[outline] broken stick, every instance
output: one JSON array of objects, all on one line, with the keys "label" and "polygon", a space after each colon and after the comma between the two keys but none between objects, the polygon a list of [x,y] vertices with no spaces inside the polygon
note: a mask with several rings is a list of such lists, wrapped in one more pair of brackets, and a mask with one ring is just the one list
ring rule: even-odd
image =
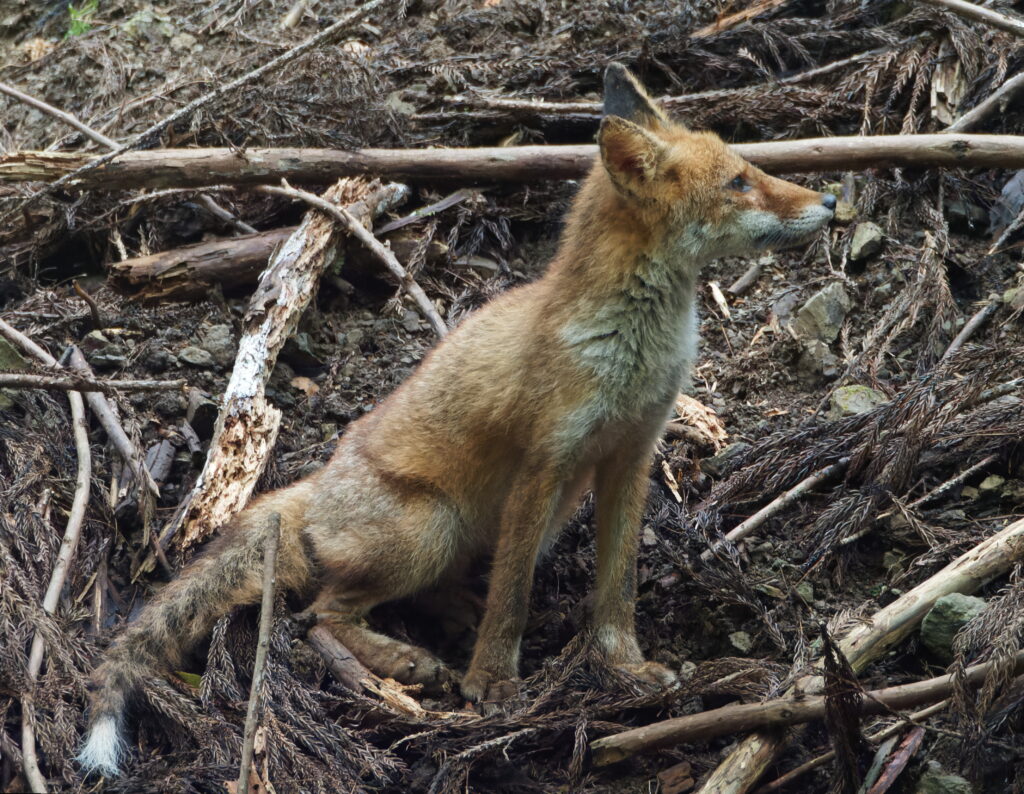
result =
[{"label": "broken stick", "polygon": [[[267,401],[264,390],[279,353],[315,294],[320,276],[334,257],[343,232],[335,222],[318,211],[309,211],[296,231],[282,244],[264,272],[242,324],[244,329],[205,464],[185,509],[179,511],[185,528],[180,544],[187,548],[202,540],[241,510],[247,503],[277,437],[281,412]],[[329,201],[349,205],[356,218],[372,218],[407,199],[408,189],[402,185],[376,186],[363,180],[341,180],[324,194]],[[162,546],[178,531],[178,523],[173,520],[161,537]]]}]

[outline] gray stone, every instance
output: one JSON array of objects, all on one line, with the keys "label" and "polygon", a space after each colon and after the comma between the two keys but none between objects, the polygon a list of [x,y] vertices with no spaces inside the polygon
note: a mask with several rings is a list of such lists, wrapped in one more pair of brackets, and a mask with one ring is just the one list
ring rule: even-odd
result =
[{"label": "gray stone", "polygon": [[211,368],[215,366],[216,362],[211,353],[204,349],[196,346],[187,346],[180,351],[178,355],[180,360],[192,366],[200,368]]},{"label": "gray stone", "polygon": [[850,257],[853,262],[863,260],[876,254],[881,250],[883,239],[883,232],[877,224],[870,222],[865,222],[857,225],[854,231],[850,252]]},{"label": "gray stone", "polygon": [[743,653],[749,653],[753,646],[753,640],[748,633],[743,631],[740,631],[729,634],[730,643],[738,650]]},{"label": "gray stone", "polygon": [[0,370],[17,371],[23,370],[28,368],[28,363],[18,350],[13,347],[6,339],[0,336]]},{"label": "gray stone", "polygon": [[[16,371],[23,370],[28,368],[28,363],[15,348],[8,343],[6,339],[0,336],[0,370],[5,370]],[[7,392],[7,389],[0,392],[0,410],[6,410],[13,406],[14,402]]]},{"label": "gray stone", "polygon": [[405,330],[410,333],[417,333],[420,329],[420,319],[419,314],[415,311],[410,309],[406,309],[403,315],[402,324]]},{"label": "gray stone", "polygon": [[838,374],[839,359],[830,349],[828,345],[818,340],[812,340],[804,345],[804,349],[798,362],[798,369],[802,374],[814,376],[821,376],[834,379]]},{"label": "gray stone", "polygon": [[945,213],[951,229],[955,231],[978,235],[982,235],[986,233],[989,223],[988,213],[976,204],[957,198],[947,202],[945,206]]},{"label": "gray stone", "polygon": [[929,761],[926,769],[919,779],[913,794],[974,794],[975,789],[969,781],[957,775],[945,772],[937,762]]},{"label": "gray stone", "polygon": [[985,607],[986,603],[984,599],[957,593],[952,593],[937,600],[935,604],[922,621],[921,630],[921,639],[923,646],[945,663],[952,661],[953,657],[952,646],[955,635],[967,622],[979,614]]},{"label": "gray stone", "polygon": [[978,487],[979,492],[984,493],[989,493],[1000,490],[1006,481],[1004,477],[995,474],[991,474],[984,478]]},{"label": "gray stone", "polygon": [[93,330],[86,334],[79,345],[80,349],[87,354],[97,351],[110,344],[110,340],[99,330]]},{"label": "gray stone", "polygon": [[200,346],[210,354],[216,362],[222,366],[229,366],[234,362],[236,355],[236,348],[231,326],[224,324],[212,325],[204,332]]},{"label": "gray stone", "polygon": [[173,50],[179,52],[187,52],[192,50],[197,43],[196,37],[186,32],[180,32],[170,38],[169,47]]},{"label": "gray stone", "polygon": [[734,461],[741,455],[751,448],[751,444],[743,442],[736,442],[729,445],[712,457],[701,461],[701,470],[706,473],[712,476],[717,477],[721,476]]},{"label": "gray stone", "polygon": [[799,336],[808,340],[816,339],[829,344],[836,339],[846,316],[854,304],[840,282],[833,282],[810,297],[798,312],[793,328]]},{"label": "gray stone", "polygon": [[830,399],[829,419],[838,419],[865,413],[887,402],[888,398],[880,392],[862,385],[851,385],[837,388]]}]

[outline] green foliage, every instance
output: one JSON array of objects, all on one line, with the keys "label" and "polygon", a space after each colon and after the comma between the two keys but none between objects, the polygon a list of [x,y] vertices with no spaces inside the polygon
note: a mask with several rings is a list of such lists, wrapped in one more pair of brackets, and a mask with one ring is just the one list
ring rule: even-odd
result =
[{"label": "green foliage", "polygon": [[67,5],[70,19],[69,26],[64,38],[81,35],[87,32],[91,29],[92,18],[98,9],[98,0],[87,0],[78,8],[71,4]]}]

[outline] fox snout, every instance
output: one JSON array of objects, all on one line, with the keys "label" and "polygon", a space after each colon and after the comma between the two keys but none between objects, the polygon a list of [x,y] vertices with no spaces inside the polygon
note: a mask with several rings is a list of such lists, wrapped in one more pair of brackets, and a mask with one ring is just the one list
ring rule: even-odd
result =
[{"label": "fox snout", "polygon": [[749,207],[740,211],[738,220],[746,238],[758,249],[774,249],[790,247],[809,241],[832,220],[837,202],[835,195],[821,193],[777,180],[786,186],[785,195],[786,201],[774,202],[783,206]]}]

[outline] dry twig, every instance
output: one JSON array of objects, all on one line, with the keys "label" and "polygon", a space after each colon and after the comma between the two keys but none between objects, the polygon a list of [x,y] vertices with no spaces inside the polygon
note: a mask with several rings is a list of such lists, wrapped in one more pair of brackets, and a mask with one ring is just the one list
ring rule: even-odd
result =
[{"label": "dry twig", "polygon": [[184,380],[164,381],[160,380],[108,379],[93,379],[72,375],[56,375],[14,372],[0,372],[0,388],[29,388],[113,394],[119,391],[163,391],[184,389],[188,383]]},{"label": "dry twig", "polygon": [[963,17],[984,23],[996,28],[1013,34],[1020,37],[1024,37],[1024,21],[999,12],[970,3],[963,0],[919,0],[925,3],[936,7],[951,11]]},{"label": "dry twig", "polygon": [[240,793],[248,791],[249,772],[252,760],[260,704],[262,699],[266,666],[266,660],[270,642],[270,632],[273,621],[274,599],[276,584],[276,566],[281,526],[281,515],[273,512],[269,517],[264,534],[264,559],[261,610],[257,645],[246,718],[244,728],[239,777],[236,791]]}]

